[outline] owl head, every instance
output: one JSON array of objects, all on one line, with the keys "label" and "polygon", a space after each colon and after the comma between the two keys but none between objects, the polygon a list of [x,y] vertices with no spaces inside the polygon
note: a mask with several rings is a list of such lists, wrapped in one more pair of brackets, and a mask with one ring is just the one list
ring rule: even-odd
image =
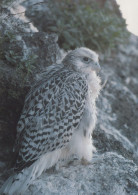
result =
[{"label": "owl head", "polygon": [[87,48],[83,47],[79,48],[78,48],[69,52],[68,53],[65,57],[62,62],[64,66],[65,66],[78,72],[81,72],[85,74],[89,74],[93,72],[99,72],[100,68],[98,57],[98,54],[95,52]]}]

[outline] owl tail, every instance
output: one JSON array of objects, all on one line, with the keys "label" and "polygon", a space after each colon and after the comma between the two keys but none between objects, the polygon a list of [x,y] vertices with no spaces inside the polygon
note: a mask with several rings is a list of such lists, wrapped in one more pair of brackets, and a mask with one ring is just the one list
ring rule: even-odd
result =
[{"label": "owl tail", "polygon": [[27,168],[28,169],[25,169],[20,172],[9,177],[3,185],[0,190],[0,195],[21,195],[25,194],[26,189],[27,189],[33,180],[34,180],[32,168],[31,170]]}]

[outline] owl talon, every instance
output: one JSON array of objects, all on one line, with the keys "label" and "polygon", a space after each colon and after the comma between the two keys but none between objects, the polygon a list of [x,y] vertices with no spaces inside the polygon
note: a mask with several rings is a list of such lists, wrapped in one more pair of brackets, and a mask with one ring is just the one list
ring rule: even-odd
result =
[{"label": "owl talon", "polygon": [[84,158],[81,159],[81,164],[85,166],[92,164],[87,160]]}]

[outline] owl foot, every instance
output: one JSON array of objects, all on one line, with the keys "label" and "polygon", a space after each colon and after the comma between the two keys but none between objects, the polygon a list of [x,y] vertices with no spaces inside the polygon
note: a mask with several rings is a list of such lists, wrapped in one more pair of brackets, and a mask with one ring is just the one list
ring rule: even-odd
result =
[{"label": "owl foot", "polygon": [[81,164],[85,166],[92,164],[87,160],[84,158],[81,159]]}]

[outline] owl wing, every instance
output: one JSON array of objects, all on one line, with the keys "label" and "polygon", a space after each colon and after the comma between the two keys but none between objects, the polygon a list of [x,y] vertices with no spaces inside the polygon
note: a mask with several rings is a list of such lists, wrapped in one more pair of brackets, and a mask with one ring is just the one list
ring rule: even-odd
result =
[{"label": "owl wing", "polygon": [[74,131],[78,126],[81,120],[84,109],[86,99],[87,89],[88,91],[86,80],[80,75],[71,71],[62,69],[56,72],[49,80],[44,81],[32,91],[25,101],[24,109],[19,122],[18,129],[22,123],[22,130],[18,139],[19,143],[19,148],[18,157],[16,163],[15,170],[20,170],[25,167],[29,166],[35,161],[42,155],[48,152],[50,152],[63,147],[69,142]]}]

